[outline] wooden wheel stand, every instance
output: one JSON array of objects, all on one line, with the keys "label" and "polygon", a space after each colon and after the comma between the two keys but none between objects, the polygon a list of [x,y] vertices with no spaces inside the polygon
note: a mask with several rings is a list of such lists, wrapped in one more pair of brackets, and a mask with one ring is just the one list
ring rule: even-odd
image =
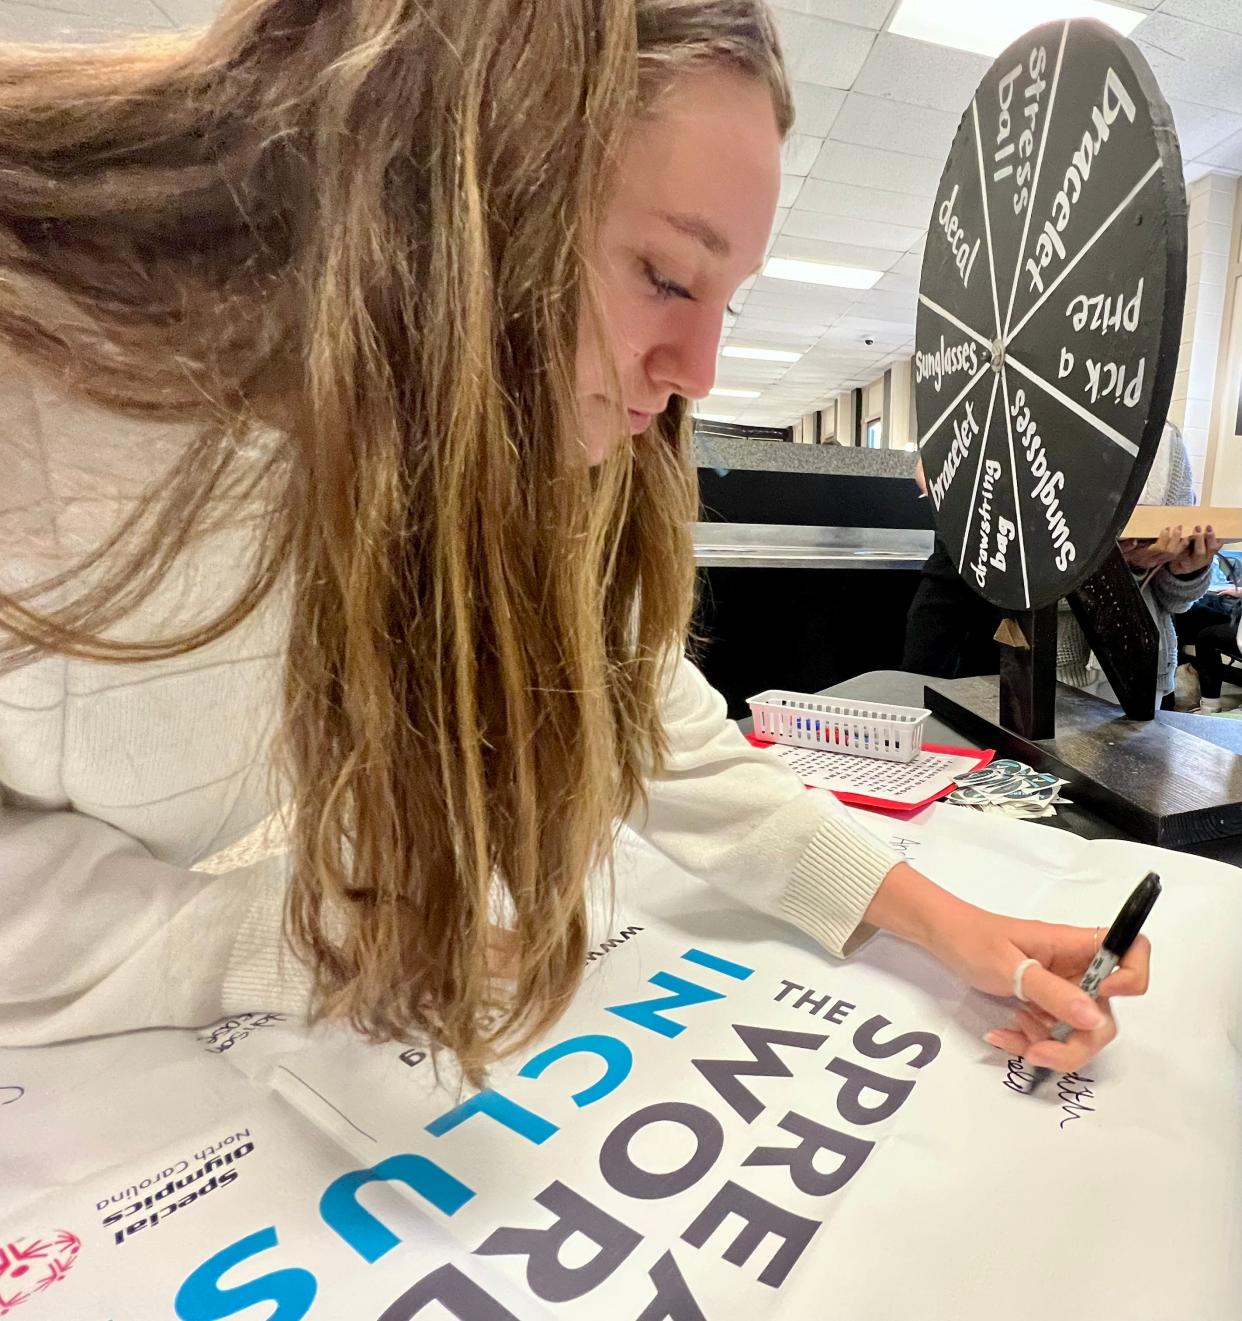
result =
[{"label": "wooden wheel stand", "polygon": [[1211,722],[1223,727],[1213,743],[1181,726],[1204,717],[1178,717],[1155,711],[1157,632],[1129,569],[1116,550],[1102,568],[1068,597],[1069,604],[1123,708],[1124,716],[1109,702],[1056,682],[1057,606],[1009,616],[1000,629],[1001,659],[1000,676],[935,682],[925,686],[925,703],[935,714],[975,741],[1067,780],[1066,796],[1110,820],[1135,838],[1170,848],[1181,848],[1242,835],[1242,722]]}]

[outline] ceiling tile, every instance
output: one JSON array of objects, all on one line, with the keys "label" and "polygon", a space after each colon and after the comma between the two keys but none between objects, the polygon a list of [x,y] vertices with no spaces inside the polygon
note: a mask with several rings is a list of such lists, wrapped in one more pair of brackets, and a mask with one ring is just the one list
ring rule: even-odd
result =
[{"label": "ceiling tile", "polygon": [[897,0],[781,0],[776,8],[833,19],[845,23],[877,30],[881,28]]},{"label": "ceiling tile", "polygon": [[832,130],[831,139],[929,158],[942,165],[947,157],[961,116],[946,112],[913,106],[900,101],[850,92]]},{"label": "ceiling tile", "polygon": [[[1204,153],[1200,159],[1201,171],[1194,177],[1199,177],[1210,168],[1223,168],[1237,172],[1242,172],[1242,131],[1233,135],[1212,149]],[[1187,171],[1188,180],[1192,175],[1188,166]]]},{"label": "ceiling tile", "polygon": [[1169,104],[1174,116],[1175,125],[1184,159],[1196,159],[1242,129],[1242,114],[1178,99],[1170,99]]},{"label": "ceiling tile", "polygon": [[220,0],[153,0],[167,15],[174,24],[180,27],[199,27],[208,25],[213,21],[221,6]]},{"label": "ceiling tile", "polygon": [[806,353],[822,334],[821,330],[804,330],[800,332],[754,328],[737,333],[728,341],[729,345],[745,345],[759,349],[786,349],[793,353]]},{"label": "ceiling tile", "polygon": [[869,53],[876,35],[873,31],[779,8],[775,13],[789,74],[794,80],[843,89],[851,87]]},{"label": "ceiling tile", "polygon": [[797,208],[802,211],[816,211],[824,214],[848,216],[860,219],[873,220],[911,227],[921,232],[928,227],[932,206],[931,199],[871,187],[859,186],[842,182],[808,178],[798,197]]},{"label": "ceiling tile", "polygon": [[[1242,34],[1242,9],[1237,0],[1163,0],[1163,3],[1145,4],[1145,8],[1159,8],[1162,15],[1219,28],[1230,32]],[[1130,4],[1142,3],[1142,0],[1127,0]]]},{"label": "ceiling tile", "polygon": [[791,132],[782,147],[782,173],[797,176],[806,176],[818,157],[823,145],[824,139],[806,134]]},{"label": "ceiling tile", "polygon": [[920,228],[858,219],[854,217],[822,214],[817,212],[794,209],[789,213],[782,231],[782,235],[891,250],[904,254],[924,231]]},{"label": "ceiling tile", "polygon": [[796,111],[795,128],[800,132],[813,136],[823,137],[827,136],[845,99],[846,93],[842,90],[804,82],[795,82],[793,88]]},{"label": "ceiling tile", "polygon": [[884,275],[874,288],[877,290],[887,292],[905,292],[917,294],[919,283],[919,270],[916,264],[913,274],[898,270],[896,266],[889,272]]},{"label": "ceiling tile", "polygon": [[885,318],[901,321],[913,320],[917,299],[917,292],[913,290],[902,290],[880,289],[877,285],[875,289],[863,292],[856,303],[852,314]]},{"label": "ceiling tile", "polygon": [[76,0],[81,6],[80,12],[69,12],[68,7],[54,9],[28,4],[0,0],[0,41],[31,42],[64,42],[75,43],[112,39],[129,32],[167,31],[170,25],[163,13],[147,0],[114,0],[103,13],[87,0]]},{"label": "ceiling tile", "polygon": [[851,313],[841,319],[825,333],[825,337],[838,336],[844,339],[855,333],[865,336],[873,336],[878,344],[883,341],[890,342],[895,345],[905,342],[909,335],[904,319],[899,321],[879,316],[855,315]]},{"label": "ceiling tile", "polygon": [[755,338],[762,338],[764,346],[783,348],[785,344],[769,343],[773,335],[782,335],[787,339],[805,345],[812,342],[828,328],[828,321],[817,321],[810,317],[804,317],[786,307],[782,314],[766,318],[758,315],[740,320],[731,338],[739,344]]},{"label": "ceiling tile", "polygon": [[1155,13],[1140,26],[1134,38],[1148,60],[1165,96],[1242,113],[1242,79],[1237,75],[1242,66],[1242,36]]},{"label": "ceiling tile", "polygon": [[965,110],[992,61],[986,57],[885,32],[879,34],[865,64],[853,86],[853,90],[885,98],[897,97],[906,103],[950,112],[959,117]]},{"label": "ceiling tile", "polygon": [[921,279],[922,261],[922,254],[908,253],[892,265],[891,271],[896,275],[912,277],[916,283]]},{"label": "ceiling tile", "polygon": [[114,27],[121,30],[138,30],[151,27],[166,28],[170,25],[166,16],[152,0],[48,0],[3,0],[3,8],[24,9],[31,8],[50,13],[54,19],[61,13],[86,15],[94,20],[99,27]]},{"label": "ceiling tile", "polygon": [[810,173],[812,177],[848,183],[856,183],[864,180],[872,187],[933,199],[938,190],[944,161],[830,139],[824,145]]},{"label": "ceiling tile", "polygon": [[[1214,166],[1204,162],[1196,161],[1184,161],[1184,173],[1186,182],[1190,184],[1198,181],[1210,174],[1225,167]],[[1242,173],[1242,165],[1237,170]]]},{"label": "ceiling tile", "polygon": [[778,208],[786,209],[793,206],[804,182],[804,176],[782,173],[781,186]]},{"label": "ceiling tile", "polygon": [[766,316],[783,307],[812,307],[840,311],[844,310],[856,300],[859,290],[825,285],[806,284],[759,276],[756,287],[748,297],[747,309],[761,309]]},{"label": "ceiling tile", "polygon": [[838,314],[848,309],[856,299],[858,291],[822,285],[806,285],[796,282],[769,280],[760,276],[759,286],[749,296],[744,312],[748,316],[764,316],[770,319],[782,312],[792,308],[821,310],[825,315],[829,313]]}]

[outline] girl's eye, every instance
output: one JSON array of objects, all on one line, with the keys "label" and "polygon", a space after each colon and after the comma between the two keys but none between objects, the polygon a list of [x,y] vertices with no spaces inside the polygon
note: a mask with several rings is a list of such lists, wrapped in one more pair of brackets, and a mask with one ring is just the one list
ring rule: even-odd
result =
[{"label": "girl's eye", "polygon": [[651,264],[643,262],[644,270],[648,280],[661,298],[679,298],[693,301],[692,295],[682,286],[661,276]]},{"label": "girl's eye", "polygon": [[[647,278],[660,298],[678,298],[690,301],[695,301],[694,296],[683,286],[662,276],[650,263],[644,262],[643,268]],[[731,316],[736,317],[741,314],[738,309],[728,303],[725,311]]]}]

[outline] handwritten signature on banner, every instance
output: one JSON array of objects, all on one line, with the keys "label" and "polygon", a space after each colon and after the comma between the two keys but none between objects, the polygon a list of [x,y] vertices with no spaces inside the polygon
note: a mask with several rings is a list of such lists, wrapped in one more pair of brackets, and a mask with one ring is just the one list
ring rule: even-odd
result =
[{"label": "handwritten signature on banner", "polygon": [[[1069,1123],[1095,1111],[1095,1107],[1086,1103],[1087,1099],[1095,1099],[1093,1088],[1095,1080],[1081,1075],[1076,1072],[1070,1072],[1062,1075],[1057,1084],[1058,1099],[1061,1103],[1060,1108],[1065,1117],[1059,1121],[1058,1127],[1063,1131]],[[1034,1079],[1034,1074],[1021,1057],[1012,1057],[1007,1062],[1007,1069],[1003,1084],[1006,1088],[1023,1095],[1027,1094]]]}]

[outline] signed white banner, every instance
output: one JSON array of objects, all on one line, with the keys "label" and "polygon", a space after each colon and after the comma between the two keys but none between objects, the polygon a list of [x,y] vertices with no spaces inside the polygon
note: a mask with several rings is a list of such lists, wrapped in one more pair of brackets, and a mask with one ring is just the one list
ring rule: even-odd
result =
[{"label": "signed white banner", "polygon": [[1242,876],[1221,864],[936,806],[899,826],[871,817],[926,872],[970,899],[1021,915],[1105,925],[1147,868],[1161,872],[1166,889],[1147,927],[1157,949],[1150,996],[1119,1006],[1124,1035],[1090,1070],[1025,1097],[1022,1070],[979,1041],[1010,1007],[966,991],[926,955],[885,936],[839,963],[779,923],[733,906],[627,837],[617,906],[601,924],[583,989],[553,1032],[474,1094],[414,1049],[368,1046],[341,1029],[307,1031],[260,1011],[199,1032],[150,1032],[38,1050],[0,1052],[0,1315],[19,1321],[371,1321],[597,1318],[683,1321],[788,1318],[1038,1318],[1066,1300],[1082,1315],[1156,1317],[1234,1318],[1242,1282],[1236,1239],[1242,1182],[1241,947]]}]

